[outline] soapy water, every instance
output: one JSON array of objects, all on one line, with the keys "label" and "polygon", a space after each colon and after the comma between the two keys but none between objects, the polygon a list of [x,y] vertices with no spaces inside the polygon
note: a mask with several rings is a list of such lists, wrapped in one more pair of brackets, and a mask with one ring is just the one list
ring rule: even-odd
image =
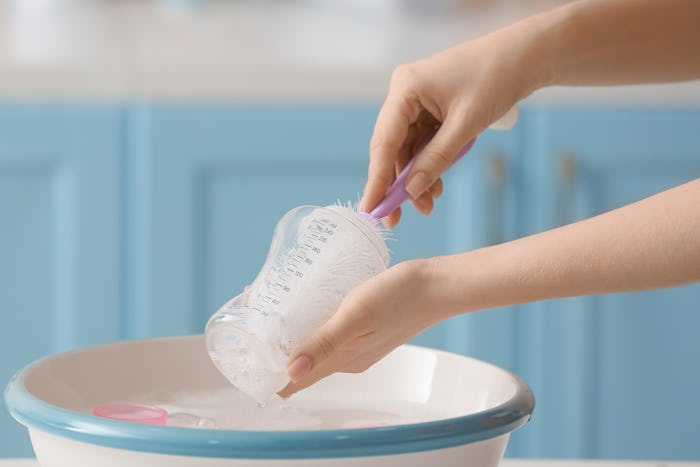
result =
[{"label": "soapy water", "polygon": [[452,416],[445,411],[416,402],[377,397],[373,401],[365,395],[357,398],[349,398],[339,394],[323,394],[317,391],[309,390],[297,394],[288,399],[275,398],[263,404],[257,403],[243,393],[233,388],[192,390],[144,395],[132,399],[130,403],[147,404],[162,408],[168,411],[167,426],[191,428],[261,431],[322,430],[368,428],[417,423],[447,418]]},{"label": "soapy water", "polygon": [[326,207],[304,206],[293,209],[282,218],[275,229],[268,257],[258,276],[249,288],[219,309],[208,322],[205,333],[208,351],[213,363],[229,380],[233,385],[259,402],[267,401],[290,381],[286,371],[286,363],[301,342],[334,313],[346,295],[357,285],[384,270],[390,262],[383,231],[351,207],[335,205]]}]

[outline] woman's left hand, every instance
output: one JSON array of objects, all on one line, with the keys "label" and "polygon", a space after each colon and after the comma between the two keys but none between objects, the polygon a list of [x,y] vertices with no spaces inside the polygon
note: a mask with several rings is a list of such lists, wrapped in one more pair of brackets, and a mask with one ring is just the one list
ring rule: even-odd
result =
[{"label": "woman's left hand", "polygon": [[399,263],[356,287],[343,301],[335,314],[310,337],[303,343],[287,365],[292,382],[278,394],[284,398],[336,372],[358,373],[364,371],[384,356],[422,331],[447,317],[442,312],[433,283],[430,279],[433,258]]}]

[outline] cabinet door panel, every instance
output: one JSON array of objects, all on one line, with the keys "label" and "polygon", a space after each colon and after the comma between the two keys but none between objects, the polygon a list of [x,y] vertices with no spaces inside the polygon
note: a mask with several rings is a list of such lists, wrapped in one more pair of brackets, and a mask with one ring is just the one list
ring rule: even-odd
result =
[{"label": "cabinet door panel", "polygon": [[[694,331],[700,326],[700,284],[658,291],[556,300],[523,307],[519,317],[523,357],[520,372],[532,385],[539,402],[531,426],[524,430],[528,438],[527,453],[535,456],[568,457],[699,459],[698,431],[692,420],[700,416],[700,372],[696,371],[700,345]],[[533,186],[547,179],[552,182],[534,190],[531,232],[603,213],[700,176],[700,113],[689,111],[538,111],[529,115],[528,157],[532,163],[529,182]]]},{"label": "cabinet door panel", "polygon": [[[40,356],[80,346],[118,339],[120,326],[119,315],[119,188],[120,112],[116,109],[101,107],[70,107],[2,106],[0,111],[0,248],[0,294],[3,304],[3,325],[0,329],[0,379],[5,384],[16,370]],[[31,452],[26,431],[4,411],[0,411],[0,456],[29,456]]]}]

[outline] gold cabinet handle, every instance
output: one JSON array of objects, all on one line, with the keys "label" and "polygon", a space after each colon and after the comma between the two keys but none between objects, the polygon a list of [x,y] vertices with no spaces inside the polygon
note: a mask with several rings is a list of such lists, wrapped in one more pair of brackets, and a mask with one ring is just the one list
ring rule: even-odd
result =
[{"label": "gold cabinet handle", "polygon": [[558,158],[558,166],[559,180],[562,185],[569,187],[573,186],[577,175],[576,159],[572,152],[568,151],[563,151]]}]

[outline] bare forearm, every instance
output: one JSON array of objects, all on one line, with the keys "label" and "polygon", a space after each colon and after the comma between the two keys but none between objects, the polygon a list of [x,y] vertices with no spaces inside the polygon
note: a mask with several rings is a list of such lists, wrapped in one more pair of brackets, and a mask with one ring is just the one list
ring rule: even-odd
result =
[{"label": "bare forearm", "polygon": [[700,2],[696,0],[582,0],[528,19],[535,38],[531,43],[530,59],[533,68],[541,68],[536,75],[540,81],[537,86],[556,85],[608,85],[692,80],[700,78]]},{"label": "bare forearm", "polygon": [[700,281],[700,179],[630,205],[583,221],[511,242],[458,255],[435,258],[431,268],[435,276],[434,284],[443,284],[433,289],[445,298],[445,309],[452,313],[561,297],[609,293],[667,287]]}]

